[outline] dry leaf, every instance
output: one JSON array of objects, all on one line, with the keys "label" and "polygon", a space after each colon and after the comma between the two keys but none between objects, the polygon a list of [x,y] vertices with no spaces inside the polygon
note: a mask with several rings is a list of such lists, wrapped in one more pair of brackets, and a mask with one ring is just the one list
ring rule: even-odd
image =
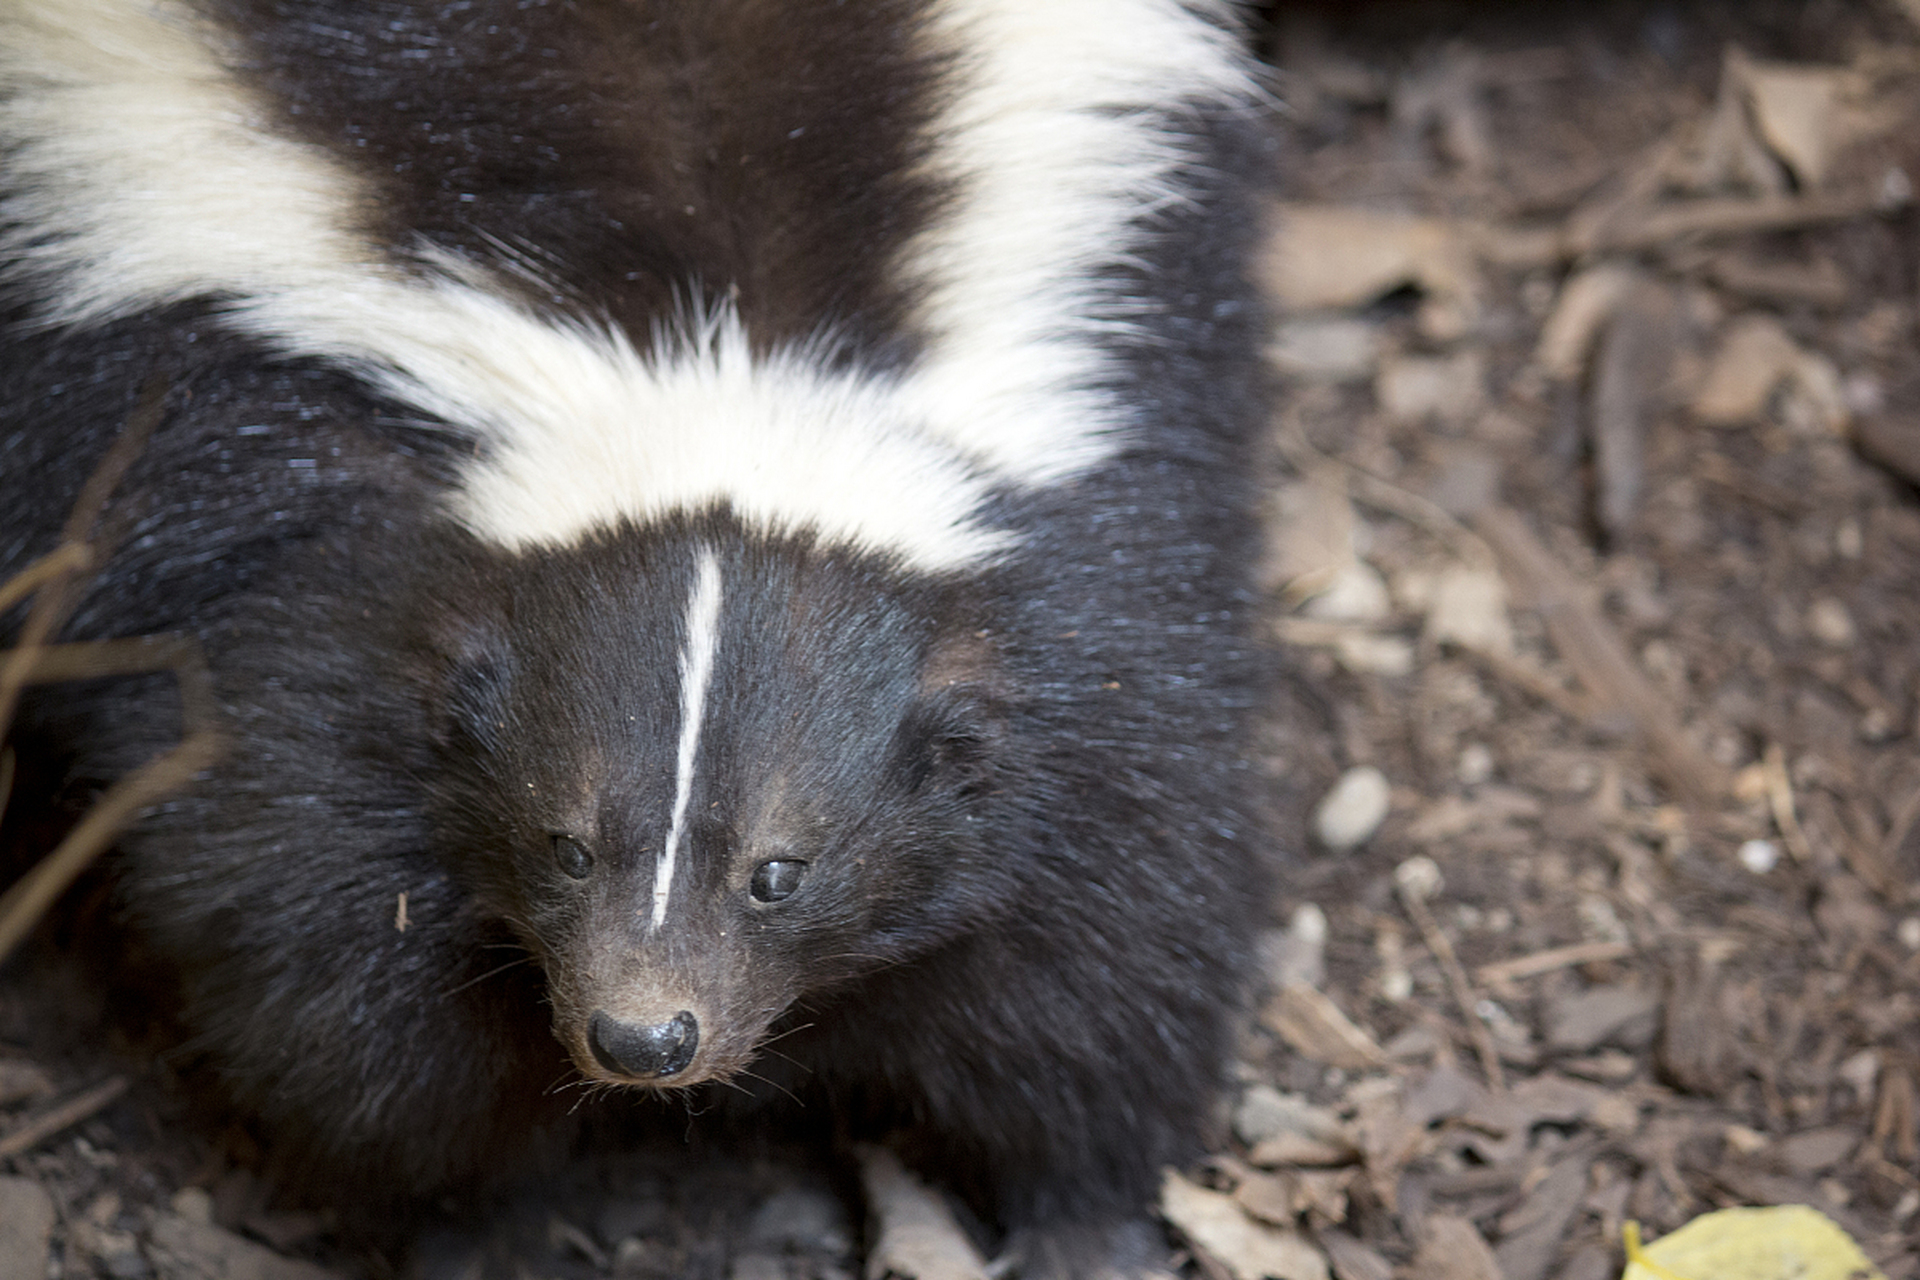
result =
[{"label": "dry leaf", "polygon": [[1762,140],[1791,168],[1804,188],[1817,187],[1824,179],[1837,145],[1848,141],[1841,105],[1852,76],[1842,69],[1747,61],[1740,76]]},{"label": "dry leaf", "polygon": [[1354,1024],[1326,995],[1310,987],[1296,985],[1281,989],[1262,1009],[1261,1021],[1304,1057],[1326,1065],[1355,1070],[1383,1066],[1387,1060],[1383,1050],[1366,1031]]},{"label": "dry leaf", "polygon": [[1282,306],[1294,310],[1333,309],[1357,306],[1404,286],[1418,286],[1433,297],[1464,300],[1473,296],[1476,277],[1475,262],[1463,235],[1450,224],[1434,219],[1332,206],[1293,205],[1284,207],[1261,270],[1262,279]]},{"label": "dry leaf", "polygon": [[1622,1280],[1885,1280],[1885,1276],[1847,1234],[1817,1210],[1802,1204],[1765,1208],[1733,1208],[1707,1214],[1643,1247],[1639,1247],[1637,1224],[1628,1223],[1628,1263]]},{"label": "dry leaf", "polygon": [[1192,1246],[1223,1266],[1237,1280],[1331,1280],[1327,1259],[1299,1232],[1260,1223],[1249,1218],[1232,1196],[1206,1189],[1169,1170],[1162,1184],[1161,1211]]}]

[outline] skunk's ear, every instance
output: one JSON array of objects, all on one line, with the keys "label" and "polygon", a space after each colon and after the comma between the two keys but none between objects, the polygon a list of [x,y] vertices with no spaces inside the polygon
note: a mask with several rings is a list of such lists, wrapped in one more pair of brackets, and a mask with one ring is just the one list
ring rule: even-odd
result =
[{"label": "skunk's ear", "polygon": [[964,794],[988,790],[1006,733],[1004,675],[988,635],[969,631],[942,637],[929,650],[921,665],[917,706],[902,725],[896,744],[896,766],[911,791],[937,787]]},{"label": "skunk's ear", "polygon": [[436,614],[432,633],[420,644],[429,728],[433,742],[442,747],[461,745],[491,754],[499,748],[510,718],[509,694],[513,678],[513,652],[504,623],[482,598]]}]

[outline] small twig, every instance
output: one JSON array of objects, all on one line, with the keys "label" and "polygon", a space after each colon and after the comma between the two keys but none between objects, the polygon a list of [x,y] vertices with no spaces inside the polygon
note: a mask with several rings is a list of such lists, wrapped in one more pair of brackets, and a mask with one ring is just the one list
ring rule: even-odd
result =
[{"label": "small twig", "polygon": [[1497,676],[1557,710],[1571,719],[1585,723],[1597,719],[1597,710],[1589,700],[1557,683],[1548,673],[1529,661],[1514,655],[1498,653],[1485,648],[1463,646],[1462,650]]},{"label": "small twig", "polygon": [[[0,735],[9,726],[40,649],[51,639],[78,604],[83,572],[104,561],[99,525],[109,499],[143,449],[163,416],[166,382],[158,376],[150,379],[121,433],[96,466],[71,509],[56,551],[22,571],[32,579],[24,589],[12,580],[0,592],[18,597],[34,590],[36,597],[9,659],[0,666]],[[49,569],[48,561],[59,561],[59,569]]]},{"label": "small twig", "polygon": [[1490,1090],[1497,1095],[1506,1093],[1504,1073],[1491,1033],[1478,1012],[1478,999],[1468,976],[1449,941],[1441,930],[1421,895],[1407,883],[1397,882],[1397,888],[1406,912],[1420,931],[1429,950],[1438,963],[1464,1020]]},{"label": "small twig", "polygon": [[1616,633],[1584,597],[1577,582],[1512,511],[1490,506],[1476,513],[1474,526],[1499,555],[1501,568],[1519,596],[1539,614],[1557,651],[1572,668],[1598,708],[1621,711],[1631,720],[1664,780],[1693,806],[1708,809],[1729,789],[1727,772],[1692,744],[1683,732],[1668,697],[1658,692],[1640,671]]},{"label": "small twig", "polygon": [[186,733],[177,745],[115,782],[56,847],[0,896],[0,960],[5,960],[63,892],[109,844],[125,823],[147,805],[184,785],[218,758],[224,743],[215,727],[217,712],[209,674],[196,642],[184,637],[160,636],[39,648],[31,673],[33,679],[53,680],[170,670],[176,675]]},{"label": "small twig", "polygon": [[58,547],[0,586],[0,609],[32,595],[35,599],[12,650],[0,652],[0,735],[4,735],[27,683],[173,670],[179,689],[184,736],[177,745],[114,783],[51,853],[0,895],[0,961],[10,954],[55,900],[110,843],[127,821],[152,802],[180,787],[217,758],[223,744],[215,728],[217,710],[209,674],[197,645],[189,638],[164,636],[61,645],[48,644],[79,602],[87,573],[103,562],[114,537],[100,527],[111,498],[162,419],[167,383],[157,376],[148,381],[124,428],[93,470],[70,511]]},{"label": "small twig", "polygon": [[1493,567],[1497,558],[1487,542],[1440,505],[1348,461],[1318,449],[1306,437],[1296,417],[1284,417],[1275,438],[1287,460],[1304,472],[1331,471],[1347,482],[1349,495],[1362,503],[1400,517],[1427,531],[1470,567]]},{"label": "small twig", "polygon": [[1633,945],[1621,942],[1589,942],[1550,949],[1480,966],[1474,973],[1482,983],[1493,986],[1578,965],[1624,959],[1634,954]]},{"label": "small twig", "polygon": [[1763,771],[1769,808],[1784,842],[1795,859],[1804,864],[1811,860],[1812,850],[1804,830],[1798,819],[1791,779],[1787,769],[1783,748],[1777,743],[1769,743],[1764,754]]},{"label": "small twig", "polygon": [[130,1081],[122,1076],[111,1077],[73,1097],[23,1121],[0,1137],[0,1160],[23,1154],[50,1137],[97,1114],[127,1090]]},{"label": "small twig", "polygon": [[21,570],[0,586],[0,612],[7,610],[47,583],[68,574],[84,570],[91,563],[91,550],[85,544],[68,542],[62,544]]},{"label": "small twig", "polygon": [[1792,229],[1897,211],[1897,207],[1879,189],[1829,195],[1705,198],[1620,210],[1615,216],[1587,228],[1570,229],[1562,250],[1569,259],[1600,252],[1652,249],[1682,237],[1743,234]]}]

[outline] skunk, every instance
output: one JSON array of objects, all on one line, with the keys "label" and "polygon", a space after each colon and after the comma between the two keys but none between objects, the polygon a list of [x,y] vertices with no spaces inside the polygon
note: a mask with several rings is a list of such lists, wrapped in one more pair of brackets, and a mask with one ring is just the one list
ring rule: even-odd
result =
[{"label": "skunk", "polygon": [[[110,864],[116,927],[177,994],[177,1018],[223,1095],[252,1116],[284,1167],[403,1202],[509,1177],[578,1110],[735,1116],[776,1128],[802,1110],[851,1140],[887,1142],[1018,1250],[1029,1278],[1138,1273],[1156,1262],[1147,1216],[1161,1169],[1200,1153],[1269,881],[1245,764],[1262,666],[1250,636],[1261,315],[1247,276],[1267,155],[1258,90],[1231,10],[1203,0],[0,0],[0,573],[49,552],[82,485],[149,387],[164,387],[158,425],[113,498],[112,550],[63,632],[71,640],[183,632],[206,654],[229,747],[222,761],[124,835]],[[177,739],[180,707],[163,679],[33,689],[13,736],[82,795]]]}]

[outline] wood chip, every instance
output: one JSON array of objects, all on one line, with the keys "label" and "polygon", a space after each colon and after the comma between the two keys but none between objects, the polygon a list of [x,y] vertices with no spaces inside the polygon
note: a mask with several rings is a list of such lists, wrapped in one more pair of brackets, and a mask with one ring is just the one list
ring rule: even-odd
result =
[{"label": "wood chip", "polygon": [[1863,418],[1854,428],[1856,442],[1867,457],[1911,483],[1920,484],[1920,421],[1877,415]]},{"label": "wood chip", "polygon": [[1583,1208],[1588,1186],[1587,1161],[1591,1148],[1581,1147],[1560,1160],[1518,1208],[1504,1216],[1501,1222],[1502,1240],[1494,1252],[1505,1280],[1545,1280],[1570,1225]]},{"label": "wood chip", "polygon": [[1609,1042],[1635,1048],[1652,1041],[1661,1000],[1656,993],[1632,987],[1608,986],[1553,1000],[1546,1015],[1546,1039],[1549,1047],[1560,1052],[1587,1052]]},{"label": "wood chip", "polygon": [[1855,78],[1847,69],[1749,60],[1737,49],[1729,51],[1728,69],[1737,73],[1750,105],[1753,122],[1765,144],[1791,168],[1804,188],[1818,187],[1824,180],[1835,151],[1849,140],[1844,102]]},{"label": "wood chip", "polygon": [[1264,1006],[1259,1020],[1305,1058],[1329,1066],[1358,1070],[1385,1066],[1387,1056],[1370,1034],[1351,1021],[1328,996],[1316,989],[1298,984],[1280,989]]},{"label": "wood chip", "polygon": [[9,1106],[22,1102],[34,1102],[51,1096],[55,1091],[54,1083],[46,1071],[36,1063],[19,1059],[0,1059],[0,1106]]},{"label": "wood chip", "polygon": [[1562,382],[1575,383],[1584,379],[1590,355],[1622,303],[1645,278],[1638,269],[1618,263],[1606,263],[1578,272],[1563,286],[1544,326],[1534,356],[1535,363],[1550,377]]},{"label": "wood chip", "polygon": [[1256,1085],[1248,1090],[1235,1110],[1233,1122],[1236,1135],[1251,1148],[1283,1136],[1305,1137],[1351,1153],[1354,1148],[1345,1127],[1333,1111],[1310,1103],[1298,1095],[1284,1093],[1267,1085]]},{"label": "wood chip", "polygon": [[1670,288],[1648,279],[1635,283],[1621,299],[1600,343],[1591,384],[1589,419],[1595,459],[1596,512],[1601,529],[1616,542],[1626,537],[1636,514],[1644,484],[1643,442],[1652,420],[1664,407],[1670,368],[1682,334],[1678,301]]},{"label": "wood chip", "polygon": [[941,1198],[911,1173],[885,1148],[866,1146],[858,1152],[862,1178],[869,1209],[877,1225],[874,1242],[867,1256],[865,1275],[868,1280],[897,1277],[901,1280],[987,1280],[988,1268]]},{"label": "wood chip", "polygon": [[23,1177],[0,1177],[0,1280],[45,1280],[49,1273],[49,1251],[57,1213],[51,1197],[37,1181]]},{"label": "wood chip", "polygon": [[1338,1231],[1324,1231],[1316,1235],[1317,1242],[1327,1254],[1336,1280],[1392,1280],[1393,1270],[1385,1258],[1375,1250],[1347,1233]]},{"label": "wood chip", "polygon": [[1774,317],[1750,314],[1736,319],[1723,335],[1689,407],[1695,417],[1710,424],[1731,425],[1759,419],[1775,389],[1785,380],[1796,375],[1808,356]]},{"label": "wood chip", "polygon": [[1786,1171],[1803,1176],[1824,1173],[1845,1161],[1861,1143],[1862,1136],[1857,1126],[1827,1126],[1794,1134],[1779,1141],[1774,1147],[1773,1156]]},{"label": "wood chip", "polygon": [[1409,1274],[1424,1280],[1506,1280],[1492,1249],[1469,1220],[1449,1215],[1437,1214],[1427,1217],[1421,1225],[1422,1242]]},{"label": "wood chip", "polygon": [[1634,954],[1633,944],[1623,942],[1590,942],[1555,948],[1480,966],[1475,972],[1480,981],[1489,985],[1496,985],[1580,965],[1624,959]]},{"label": "wood chip", "polygon": [[1431,644],[1450,643],[1472,651],[1504,657],[1512,655],[1514,648],[1506,582],[1492,566],[1454,565],[1434,576],[1422,637]]},{"label": "wood chip", "polygon": [[209,1223],[196,1222],[176,1214],[163,1212],[155,1215],[150,1236],[150,1252],[160,1274],[170,1280],[341,1280],[336,1273],[307,1262],[291,1259]]},{"label": "wood chip", "polygon": [[1302,1233],[1254,1221],[1230,1195],[1204,1188],[1169,1170],[1162,1184],[1161,1207],[1166,1217],[1196,1251],[1204,1252],[1237,1280],[1332,1280],[1326,1257]]},{"label": "wood chip", "polygon": [[1292,1226],[1296,1220],[1309,1215],[1325,1225],[1345,1221],[1348,1205],[1348,1190],[1355,1176],[1355,1169],[1341,1169],[1284,1169],[1273,1173],[1245,1170],[1233,1192],[1234,1198],[1246,1212],[1259,1220],[1280,1226]]}]

